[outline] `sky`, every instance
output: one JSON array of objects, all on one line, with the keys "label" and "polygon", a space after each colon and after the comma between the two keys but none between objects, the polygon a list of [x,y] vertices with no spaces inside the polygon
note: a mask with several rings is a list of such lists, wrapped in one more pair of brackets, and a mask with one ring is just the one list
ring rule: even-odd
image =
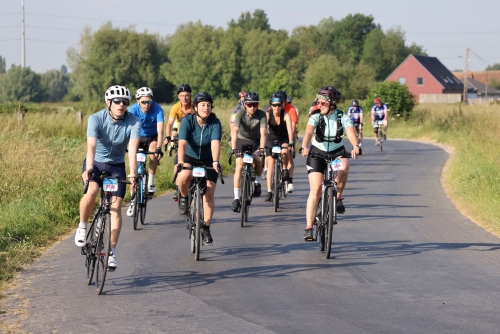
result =
[{"label": "sky", "polygon": [[[424,48],[429,56],[436,57],[451,71],[465,69],[466,48],[470,48],[469,70],[480,71],[495,63],[500,63],[500,24],[495,17],[500,13],[500,0],[422,0],[418,1],[396,0],[327,0],[316,3],[304,0],[255,0],[251,1],[229,0],[192,0],[188,1],[148,0],[137,1],[125,0],[24,0],[25,15],[26,65],[38,73],[53,69],[60,69],[66,62],[66,52],[69,47],[77,47],[82,30],[88,24],[94,32],[109,20],[115,28],[134,26],[137,32],[146,31],[166,36],[174,33],[178,25],[199,20],[203,24],[226,28],[231,19],[238,19],[241,13],[261,9],[266,12],[272,29],[284,29],[291,33],[297,26],[317,25],[322,19],[330,17],[339,20],[350,14],[373,15],[375,23],[380,24],[383,31],[399,26],[406,34],[406,45],[416,43]],[[7,67],[21,64],[21,0],[0,0],[0,55],[6,59]]]}]

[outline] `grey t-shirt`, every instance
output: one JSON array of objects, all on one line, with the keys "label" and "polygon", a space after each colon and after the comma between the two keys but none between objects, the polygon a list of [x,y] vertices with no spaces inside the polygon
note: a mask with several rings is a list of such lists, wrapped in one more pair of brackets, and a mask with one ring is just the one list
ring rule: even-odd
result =
[{"label": "grey t-shirt", "polygon": [[236,112],[234,123],[234,127],[239,128],[238,134],[238,138],[250,140],[255,140],[260,138],[260,129],[267,127],[266,120],[266,113],[259,108],[251,118],[245,109],[241,109]]},{"label": "grey t-shirt", "polygon": [[96,148],[95,161],[103,163],[117,164],[124,162],[124,157],[126,152],[126,148],[131,138],[140,139],[141,123],[139,118],[128,112],[124,115],[124,119],[114,122],[110,116],[109,111],[105,109],[90,116],[88,120],[87,137],[93,137],[97,138],[97,144]]}]

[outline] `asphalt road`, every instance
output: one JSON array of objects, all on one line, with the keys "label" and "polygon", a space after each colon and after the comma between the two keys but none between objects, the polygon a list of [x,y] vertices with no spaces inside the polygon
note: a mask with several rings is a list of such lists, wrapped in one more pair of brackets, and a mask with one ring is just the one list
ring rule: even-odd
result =
[{"label": "asphalt road", "polygon": [[303,157],[298,157],[294,182],[296,191],[283,201],[281,212],[275,213],[271,203],[264,203],[264,195],[254,200],[250,210],[250,220],[245,228],[240,227],[239,215],[230,210],[233,192],[232,177],[227,177],[225,186],[218,184],[213,228],[214,246],[203,246],[199,263],[190,252],[187,231],[170,194],[149,202],[147,222],[141,230],[133,231],[131,218],[126,217],[117,252],[120,268],[108,275],[102,295],[97,297],[94,286],[85,285],[84,258],[74,244],[72,235],[55,246],[19,276],[17,285],[2,302],[9,311],[1,319],[26,331],[36,333],[195,333],[498,333],[500,329],[498,306],[500,302],[500,243],[498,238],[480,228],[458,212],[442,190],[439,179],[448,154],[437,146],[409,141],[386,141],[383,153],[366,139],[362,158],[351,161],[351,171],[345,195],[346,212],[334,229],[332,256],[328,261],[318,249],[318,244],[304,242],[305,210],[308,186]]}]

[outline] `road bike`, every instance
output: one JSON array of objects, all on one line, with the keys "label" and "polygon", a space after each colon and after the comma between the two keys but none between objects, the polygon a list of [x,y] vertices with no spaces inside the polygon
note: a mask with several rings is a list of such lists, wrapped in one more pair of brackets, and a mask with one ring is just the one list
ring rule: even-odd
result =
[{"label": "road bike", "polygon": [[330,154],[313,151],[308,154],[313,158],[322,159],[327,163],[324,174],[325,176],[322,185],[322,194],[318,208],[318,213],[315,224],[316,228],[316,239],[320,244],[320,251],[325,251],[325,256],[328,260],[330,257],[332,241],[333,226],[337,224],[337,183],[335,180],[337,176],[337,171],[342,168],[342,162],[340,158],[350,158],[345,151],[337,154]]},{"label": "road bike", "polygon": [[383,151],[383,142],[385,141],[386,137],[384,129],[384,120],[375,120],[374,122],[374,126],[377,130],[378,140],[377,138],[376,145],[379,146],[380,146],[380,150]]},{"label": "road bike", "polygon": [[[252,150],[253,150],[253,145],[243,146],[244,151],[242,155],[243,163],[244,163],[241,174],[242,175],[241,182],[241,227],[243,227],[245,222],[248,222],[248,214],[250,206],[252,201],[255,188],[255,183],[256,175],[254,167],[253,169],[254,158]],[[230,166],[232,162],[233,151],[231,151],[229,155],[228,162]],[[262,159],[263,164],[265,159]]]},{"label": "road bike", "polygon": [[[103,181],[100,191],[100,197],[99,206],[94,213],[94,217],[86,236],[86,244],[81,249],[81,253],[86,256],[85,264],[87,275],[87,284],[90,285],[95,271],[95,279],[97,294],[101,294],[108,269],[108,260],[111,249],[110,239],[111,233],[111,225],[110,210],[112,202],[112,193],[118,190],[118,183],[130,184],[130,181],[120,179],[115,177],[111,177],[109,172],[103,170],[99,176]],[[89,181],[87,181],[84,188],[84,195],[88,189]],[[93,171],[91,168],[88,173],[90,181],[92,177]]]},{"label": "road bike", "polygon": [[273,147],[271,149],[272,157],[274,160],[274,165],[272,179],[272,187],[274,207],[275,212],[277,212],[279,207],[279,200],[283,197],[281,196],[287,197],[288,181],[283,181],[283,165],[281,153],[282,149],[278,141],[274,141]]},{"label": "road bike", "polygon": [[[136,157],[138,164],[138,173],[135,179],[135,185],[134,191],[131,197],[131,202],[133,206],[133,226],[134,230],[138,229],[138,224],[139,218],[142,225],[144,225],[145,221],[146,214],[147,208],[147,203],[152,197],[152,193],[149,193],[147,188],[149,175],[148,175],[146,163],[147,155],[150,154],[155,154],[155,152],[145,151],[140,147],[137,152]],[[158,163],[159,166],[159,160]]]},{"label": "road bike", "polygon": [[[204,226],[204,218],[203,197],[206,191],[207,183],[208,180],[206,170],[215,168],[211,167],[207,167],[202,164],[195,164],[191,167],[185,167],[179,166],[176,171],[173,178],[172,183],[175,183],[178,173],[183,169],[192,170],[193,179],[190,184],[188,192],[188,211],[185,216],[186,224],[189,234],[191,252],[195,254],[195,260],[198,261],[200,256],[201,236],[201,230]],[[218,171],[221,179],[221,183],[224,184],[224,181],[221,169],[219,164]]]}]

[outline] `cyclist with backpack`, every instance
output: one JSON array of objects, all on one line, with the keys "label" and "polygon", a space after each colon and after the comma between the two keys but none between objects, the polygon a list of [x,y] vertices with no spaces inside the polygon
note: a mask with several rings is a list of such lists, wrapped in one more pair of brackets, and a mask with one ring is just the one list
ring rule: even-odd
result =
[{"label": "cyclist with backpack", "polygon": [[[336,108],[342,96],[341,94],[335,87],[329,86],[325,86],[320,89],[316,97],[319,110],[315,111],[309,118],[302,144],[302,155],[307,157],[306,165],[310,187],[310,191],[306,208],[306,228],[304,238],[307,241],[313,241],[313,226],[319,201],[321,197],[322,184],[324,179],[324,172],[326,168],[326,162],[321,159],[316,159],[309,156],[309,152],[316,152],[332,154],[346,155],[346,151],[342,141],[342,137],[345,133],[353,147],[351,154],[351,158],[356,158],[359,153],[359,148],[354,132],[353,124],[349,116],[342,111]],[[337,204],[337,212],[342,215],[345,211],[345,207],[343,203],[342,193],[345,188],[348,177],[349,163],[347,158],[342,158],[342,168],[338,171],[336,181],[338,185]]]}]

